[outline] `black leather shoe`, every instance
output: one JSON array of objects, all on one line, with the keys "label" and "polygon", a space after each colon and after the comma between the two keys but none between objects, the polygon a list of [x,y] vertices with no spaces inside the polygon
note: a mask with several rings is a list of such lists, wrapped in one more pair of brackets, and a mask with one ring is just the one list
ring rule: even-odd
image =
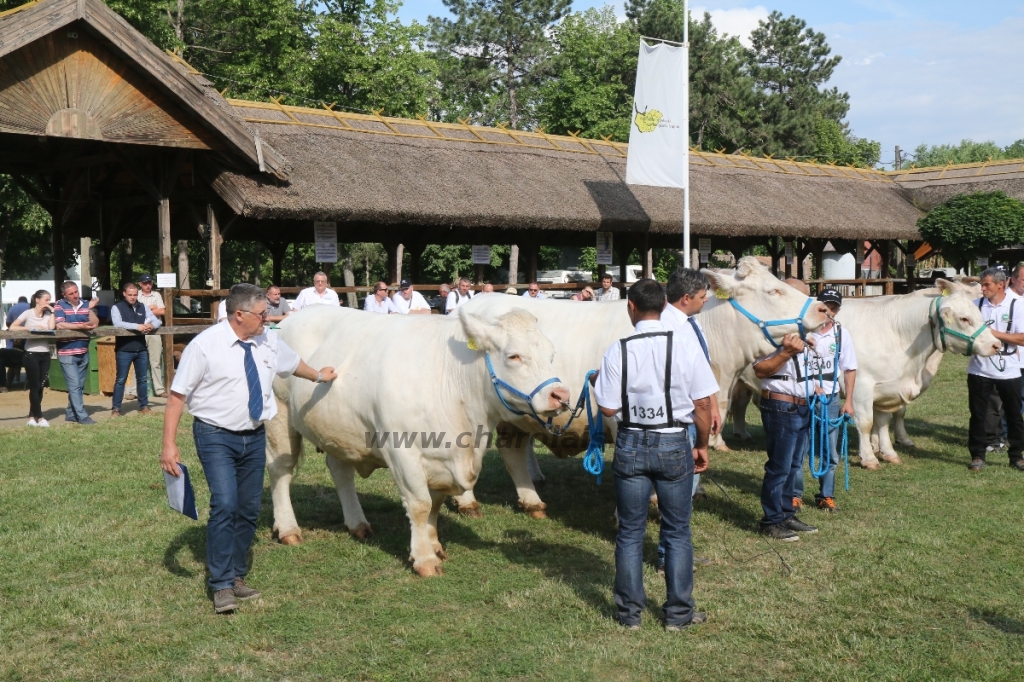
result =
[{"label": "black leather shoe", "polygon": [[783,525],[788,529],[800,533],[815,533],[819,531],[816,527],[806,524],[801,521],[795,516],[794,516],[784,522]]},{"label": "black leather shoe", "polygon": [[784,542],[794,542],[799,540],[799,536],[783,524],[773,524],[775,525],[763,526],[759,529],[761,533],[773,539]]},{"label": "black leather shoe", "polygon": [[984,459],[978,457],[974,457],[968,467],[971,472],[979,472],[984,468],[986,463]]}]

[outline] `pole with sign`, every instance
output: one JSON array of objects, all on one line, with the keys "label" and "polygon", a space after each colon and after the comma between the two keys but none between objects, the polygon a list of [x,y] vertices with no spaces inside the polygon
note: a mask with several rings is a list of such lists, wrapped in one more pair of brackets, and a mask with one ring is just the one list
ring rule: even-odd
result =
[{"label": "pole with sign", "polygon": [[700,238],[698,241],[699,259],[701,265],[708,264],[711,250],[711,238]]},{"label": "pole with sign", "polygon": [[613,232],[599,232],[596,233],[596,263],[599,265],[611,265],[613,258]]},{"label": "pole with sign", "polygon": [[337,250],[337,231],[336,222],[332,221],[321,222],[315,220],[314,225],[315,249],[315,259],[317,263],[335,263],[338,261]]}]

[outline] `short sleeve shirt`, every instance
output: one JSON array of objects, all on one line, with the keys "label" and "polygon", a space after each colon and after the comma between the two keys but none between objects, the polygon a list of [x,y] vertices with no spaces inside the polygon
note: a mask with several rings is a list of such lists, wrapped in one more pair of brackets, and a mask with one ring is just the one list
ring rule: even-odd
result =
[{"label": "short sleeve shirt", "polygon": [[276,317],[286,315],[291,309],[287,301],[282,296],[277,305],[272,304],[268,298],[267,303],[267,311],[269,316]]},{"label": "short sleeve shirt", "polygon": [[446,303],[446,314],[452,314],[454,310],[468,302],[473,297],[473,292],[471,291],[464,295],[460,294],[457,290],[453,290],[448,295]]},{"label": "short sleeve shirt", "polygon": [[[85,323],[90,321],[88,304],[84,300],[80,300],[79,306],[74,307],[65,299],[60,299],[54,307],[55,323]],[[80,355],[88,353],[89,339],[84,338],[64,341],[57,341],[58,355],[68,356],[73,355]]]},{"label": "short sleeve shirt", "polygon": [[[777,393],[801,397],[805,397],[819,385],[826,394],[831,394],[835,388],[834,384],[837,380],[841,389],[844,385],[843,378],[844,372],[858,369],[853,338],[849,331],[839,325],[840,342],[837,347],[836,326],[824,333],[810,332],[807,337],[814,339],[815,347],[795,356],[782,366],[773,377],[762,380],[762,388]],[[770,356],[762,356],[754,362],[758,362]],[[835,356],[839,350],[838,364]]]},{"label": "short sleeve shirt", "polygon": [[[979,305],[983,321],[997,331],[1014,334],[1024,333],[1024,300],[1006,295],[1000,304],[994,306],[986,298],[980,298],[974,301],[974,305]],[[1019,346],[1009,345],[1003,347],[1006,354],[1001,353],[987,358],[972,355],[967,368],[967,373],[994,379],[1013,379],[1021,376],[1021,352]],[[1013,310],[1011,317],[1011,305]]]},{"label": "short sleeve shirt", "polygon": [[340,301],[336,292],[329,288],[324,290],[323,295],[318,294],[315,287],[310,287],[301,291],[292,307],[296,311],[308,306],[319,304],[340,306]]},{"label": "short sleeve shirt", "polygon": [[606,292],[601,286],[595,290],[595,299],[598,301],[620,300],[621,296],[619,291],[614,285]]},{"label": "short sleeve shirt", "polygon": [[386,297],[380,302],[377,301],[374,295],[368,295],[364,301],[364,310],[368,312],[379,313],[383,314],[396,313],[400,312],[394,303],[390,298]]},{"label": "short sleeve shirt", "polygon": [[401,294],[401,292],[396,292],[391,299],[400,314],[407,314],[411,311],[416,310],[430,310],[430,306],[419,292],[413,291],[411,296],[411,300],[406,300]]}]

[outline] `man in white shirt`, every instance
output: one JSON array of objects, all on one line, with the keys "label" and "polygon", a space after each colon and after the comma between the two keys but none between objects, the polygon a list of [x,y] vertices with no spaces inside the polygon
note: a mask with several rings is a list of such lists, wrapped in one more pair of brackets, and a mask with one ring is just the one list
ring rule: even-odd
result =
[{"label": "man in white shirt", "polygon": [[336,292],[328,288],[328,279],[326,273],[321,271],[314,274],[313,282],[315,286],[302,290],[291,307],[293,311],[300,310],[306,306],[318,304],[340,306],[340,301]]},{"label": "man in white shirt", "polygon": [[[163,364],[163,342],[161,336],[151,335],[146,337],[146,344],[152,384],[155,395],[159,397],[165,394]],[[147,306],[158,319],[162,322],[165,311],[163,297],[159,291],[154,289],[154,282],[152,276],[144,273],[139,279],[139,286],[138,301]]]},{"label": "man in white shirt", "polygon": [[414,287],[410,280],[404,278],[400,283],[399,291],[394,294],[392,301],[400,314],[431,314],[431,310],[429,305],[422,295],[414,290]]},{"label": "man in white shirt", "polygon": [[267,299],[262,289],[250,284],[234,284],[227,299],[228,319],[202,332],[185,348],[170,391],[164,418],[161,469],[174,477],[180,476],[180,454],[176,441],[177,428],[186,403],[194,419],[193,432],[195,447],[211,492],[206,554],[215,612],[224,613],[236,610],[238,600],[260,597],[260,593],[245,584],[247,554],[255,533],[263,488],[266,442],[264,424],[278,413],[271,386],[274,376],[294,375],[320,383],[336,379],[334,368],[325,367],[318,371],[309,366],[272,331],[263,327],[267,312]]},{"label": "man in white shirt", "polygon": [[1024,472],[1022,453],[1024,449],[1024,419],[1021,415],[1021,360],[1018,345],[1024,345],[1024,310],[1018,310],[1021,299],[1007,294],[1006,287],[1007,281],[1006,272],[996,268],[989,268],[982,272],[980,280],[983,296],[975,302],[979,307],[982,317],[997,340],[1004,344],[1000,353],[990,358],[972,356],[968,365],[968,396],[970,413],[968,447],[972,460],[969,466],[970,471],[980,471],[985,465],[986,446],[996,425],[989,417],[992,394],[998,394],[1003,404],[1009,442],[1008,453],[1011,466]]},{"label": "man in white shirt", "polygon": [[396,305],[388,296],[388,285],[384,282],[380,281],[375,284],[373,293],[364,299],[364,311],[385,314],[400,314],[400,311]]},{"label": "man in white shirt", "polygon": [[471,283],[468,278],[463,277],[458,280],[456,289],[451,291],[447,296],[445,314],[452,314],[457,308],[471,300],[473,293],[470,289]]},{"label": "man in white shirt", "polygon": [[[805,396],[808,390],[818,394],[818,400],[827,400],[827,415],[830,420],[836,420],[841,414],[854,415],[853,395],[855,388],[857,365],[854,341],[850,332],[834,320],[842,305],[842,297],[839,291],[834,289],[823,289],[816,298],[830,310],[830,319],[819,331],[807,333],[813,341],[808,363],[796,362],[797,384],[804,387]],[[831,512],[839,511],[834,499],[834,487],[835,471],[839,461],[837,442],[840,430],[847,428],[843,425],[837,428],[828,429],[829,459],[827,470],[819,479],[820,491],[816,496],[816,506],[820,509]],[[800,452],[799,470],[794,486],[794,510],[801,509],[804,488],[803,463],[804,452]],[[820,470],[822,464],[815,460],[814,466]],[[825,458],[826,453],[819,453],[819,457]],[[844,391],[840,394],[840,384]]]},{"label": "man in white shirt", "polygon": [[601,287],[595,293],[595,301],[601,301],[620,300],[620,293],[618,289],[613,287],[613,279],[611,274],[605,273],[601,278]]},{"label": "man in white shirt", "polygon": [[[710,427],[710,400],[719,388],[699,346],[667,329],[659,319],[667,299],[659,282],[642,278],[629,289],[627,311],[637,333],[612,345],[603,357],[593,394],[602,414],[619,422],[613,464],[619,527],[616,542],[616,571],[614,598],[620,624],[636,630],[647,604],[643,578],[643,548],[650,494],[653,487],[658,494],[662,536],[666,545],[665,576],[668,596],[663,606],[666,629],[672,631],[705,622],[707,616],[693,609],[693,560],[690,527],[693,473],[706,470],[708,462],[707,444]],[[696,424],[696,442],[689,442],[688,424]]]},{"label": "man in white shirt", "polygon": [[522,294],[521,297],[528,298],[537,299],[537,300],[546,298],[546,295],[539,288],[538,282],[529,283],[527,291]]}]

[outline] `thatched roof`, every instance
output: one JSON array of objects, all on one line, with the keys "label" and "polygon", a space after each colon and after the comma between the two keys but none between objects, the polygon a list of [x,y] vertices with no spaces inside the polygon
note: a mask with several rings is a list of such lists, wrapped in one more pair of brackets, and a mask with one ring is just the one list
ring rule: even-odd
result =
[{"label": "thatched roof", "polygon": [[1020,200],[1024,200],[1024,160],[1004,160],[926,168],[902,170],[887,174],[920,209],[927,211],[957,195],[966,193],[1000,191]]},{"label": "thatched roof", "polygon": [[[376,224],[585,231],[604,230],[672,234],[681,232],[682,192],[678,190],[624,184],[626,145],[564,136],[366,115],[230,100],[237,113],[288,160],[289,182],[277,185],[253,177],[225,171],[215,186],[236,212],[248,218],[371,222]],[[694,234],[730,236],[783,236],[898,239],[919,238],[915,223],[921,214],[882,173],[876,171],[694,152],[691,156],[691,221]]]}]

